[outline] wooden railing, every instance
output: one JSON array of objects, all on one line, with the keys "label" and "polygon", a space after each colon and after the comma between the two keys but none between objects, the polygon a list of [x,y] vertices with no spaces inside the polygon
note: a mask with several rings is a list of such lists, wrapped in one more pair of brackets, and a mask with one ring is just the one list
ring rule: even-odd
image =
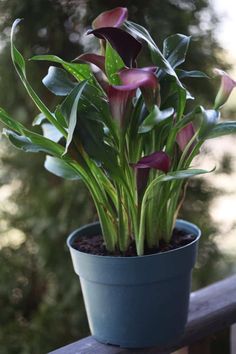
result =
[{"label": "wooden railing", "polygon": [[[206,354],[210,353],[210,347],[211,339],[219,332],[231,326],[231,354],[236,354],[236,325],[232,326],[236,321],[236,275],[221,281],[213,284],[207,287],[192,293],[191,295],[188,322],[185,334],[181,341],[173,347],[165,348],[151,348],[143,350],[139,349],[133,350],[124,349],[114,346],[101,344],[91,337],[88,337],[66,346],[49,353],[50,354],[168,354],[173,353]],[[229,354],[224,352],[223,354]]]}]

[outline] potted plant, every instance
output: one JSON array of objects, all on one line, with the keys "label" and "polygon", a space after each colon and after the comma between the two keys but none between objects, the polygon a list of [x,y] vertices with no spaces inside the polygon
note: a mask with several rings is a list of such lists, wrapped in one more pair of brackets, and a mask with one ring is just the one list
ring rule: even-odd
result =
[{"label": "potted plant", "polygon": [[[50,110],[37,95],[27,78],[25,60],[14,44],[14,36],[19,20],[14,21],[11,37],[11,53],[14,66],[28,93],[40,111],[32,124],[42,126],[42,134],[29,129],[9,116],[4,110],[0,108],[0,119],[7,127],[3,132],[14,146],[28,152],[42,152],[46,154],[45,168],[58,176],[69,179],[82,179],[90,192],[97,210],[99,222],[82,227],[71,234],[67,240],[76,273],[79,275],[92,334],[100,341],[127,347],[142,347],[171,344],[179,339],[183,333],[187,318],[191,276],[195,260],[200,231],[194,224],[177,219],[178,211],[184,199],[188,178],[210,172],[192,167],[192,162],[199,153],[202,145],[208,139],[236,132],[236,122],[228,121],[219,122],[221,106],[225,103],[236,83],[224,72],[218,69],[214,72],[221,77],[221,85],[212,108],[207,110],[200,106],[190,109],[188,101],[194,99],[181,81],[188,76],[209,79],[203,72],[181,70],[176,68],[184,62],[190,38],[181,34],[172,35],[165,40],[162,53],[146,29],[137,24],[127,21],[128,9],[119,7],[101,14],[95,19],[87,35],[99,38],[101,49],[100,54],[84,53],[72,62],[67,62],[57,56],[49,55],[34,56],[31,60],[44,60],[53,62],[58,66],[50,66],[43,83],[53,94],[64,97],[54,110]],[[148,46],[150,53],[150,67],[138,67],[142,46]]]}]

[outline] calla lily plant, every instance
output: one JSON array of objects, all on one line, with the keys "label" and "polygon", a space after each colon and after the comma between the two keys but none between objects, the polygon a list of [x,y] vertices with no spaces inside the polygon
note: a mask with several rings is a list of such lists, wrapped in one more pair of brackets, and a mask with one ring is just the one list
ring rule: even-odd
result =
[{"label": "calla lily plant", "polygon": [[[192,167],[192,160],[199,154],[201,146],[206,140],[227,134],[236,133],[236,121],[220,121],[220,110],[236,84],[223,70],[216,69],[215,74],[221,76],[221,85],[212,108],[208,109],[198,106],[188,112],[188,100],[194,99],[181,80],[187,77],[209,78],[201,71],[186,71],[177,68],[184,63],[191,37],[176,33],[164,40],[162,52],[158,47],[146,29],[135,23],[128,21],[128,12],[126,8],[119,7],[102,13],[93,21],[92,28],[86,34],[91,37],[97,37],[101,47],[100,53],[83,53],[71,62],[67,62],[57,56],[49,55],[34,56],[31,60],[38,61],[49,61],[53,63],[42,82],[54,95],[61,97],[58,105],[52,109],[48,108],[35,92],[27,77],[25,60],[15,45],[15,32],[20,20],[14,21],[11,37],[11,53],[14,66],[28,93],[41,113],[33,120],[33,126],[40,125],[42,129],[42,134],[29,129],[12,118],[4,109],[0,109],[0,120],[8,127],[3,131],[12,144],[18,148],[28,152],[42,152],[46,154],[45,168],[58,176],[73,180],[82,179],[92,196],[99,218],[106,248],[110,253],[119,250],[122,255],[135,240],[137,255],[143,255],[146,248],[157,248],[160,241],[170,242],[177,215],[182,202],[188,178],[210,172]],[[148,46],[150,53],[150,67],[140,67],[139,63],[143,46]]]}]

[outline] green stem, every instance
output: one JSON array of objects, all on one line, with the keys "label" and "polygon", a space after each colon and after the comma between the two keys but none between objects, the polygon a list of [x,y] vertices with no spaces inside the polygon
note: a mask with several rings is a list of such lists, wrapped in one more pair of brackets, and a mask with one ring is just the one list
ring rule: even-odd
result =
[{"label": "green stem", "polygon": [[72,165],[78,171],[91,194],[93,199],[99,216],[99,220],[100,220],[106,247],[110,251],[114,251],[117,243],[117,237],[116,218],[105,193],[104,190],[101,189],[88,164],[84,155],[84,163],[82,168],[78,163]]}]

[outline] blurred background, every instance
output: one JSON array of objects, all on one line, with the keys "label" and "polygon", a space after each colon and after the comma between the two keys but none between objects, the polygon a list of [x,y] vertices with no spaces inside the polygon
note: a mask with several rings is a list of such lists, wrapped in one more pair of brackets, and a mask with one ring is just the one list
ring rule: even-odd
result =
[{"label": "blurred background", "polygon": [[[50,174],[43,169],[43,156],[35,154],[25,154],[12,148],[5,139],[1,137],[0,146],[0,349],[0,354],[42,354],[88,335],[88,328],[78,280],[73,271],[69,254],[65,244],[67,235],[78,226],[96,219],[95,210],[88,194],[81,182],[66,182]],[[109,1],[63,0],[0,0],[0,105],[18,120],[30,125],[38,112],[31,102],[15,73],[10,59],[9,36],[11,24],[15,18],[24,18],[17,37],[17,45],[27,59],[36,54],[54,54],[70,61],[84,50],[94,46],[94,42],[86,40],[84,33],[89,27],[91,20],[104,10],[118,6],[125,6],[129,8],[130,19],[149,28],[160,47],[164,37],[177,32],[193,36],[190,49],[184,68],[188,70],[196,69],[201,70],[212,76],[212,68],[217,67],[229,71],[236,79],[236,43],[235,39],[236,19],[236,5],[234,0],[181,0],[144,0]],[[193,289],[198,289],[236,272],[236,136],[213,140],[204,146],[200,160],[196,162],[198,166],[210,168],[216,166],[217,170],[214,174],[191,180],[185,204],[181,211],[181,217],[198,224],[202,230],[202,237],[197,268],[194,272]],[[206,107],[210,108],[219,84],[217,80],[197,79],[186,81],[187,86]],[[47,74],[48,63],[28,62],[28,74],[34,87],[41,97],[45,98],[49,106],[53,105],[55,98],[42,86],[41,79]],[[233,94],[223,114],[224,119],[236,120],[236,94]],[[228,353],[222,338],[222,346],[216,345],[213,353]]]}]

